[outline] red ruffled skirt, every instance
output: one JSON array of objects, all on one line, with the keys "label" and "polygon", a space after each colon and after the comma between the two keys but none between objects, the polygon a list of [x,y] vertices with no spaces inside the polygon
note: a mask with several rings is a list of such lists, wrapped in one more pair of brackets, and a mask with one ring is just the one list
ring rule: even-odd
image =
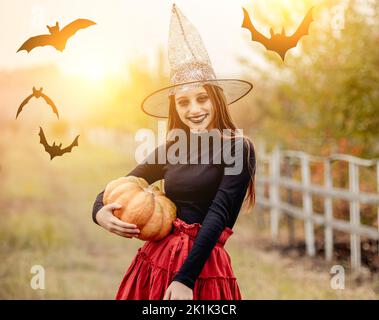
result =
[{"label": "red ruffled skirt", "polygon": [[[127,271],[119,287],[116,297],[117,300],[162,300],[166,290],[175,275],[179,270],[191,249],[194,240],[201,226],[199,223],[189,224],[178,218],[176,218],[172,232],[162,240],[153,242],[148,240],[138,251]],[[206,262],[202,271],[196,281],[193,292],[193,300],[241,300],[241,295],[237,281],[232,269],[230,257],[224,247],[225,241],[234,233],[228,226],[222,233],[217,243]]]}]

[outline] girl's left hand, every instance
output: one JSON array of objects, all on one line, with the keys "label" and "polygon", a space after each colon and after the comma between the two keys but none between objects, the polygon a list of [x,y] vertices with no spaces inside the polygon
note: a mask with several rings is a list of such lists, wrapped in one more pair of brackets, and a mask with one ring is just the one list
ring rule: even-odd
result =
[{"label": "girl's left hand", "polygon": [[172,281],[171,283],[166,290],[163,300],[193,300],[193,290],[180,282],[176,281]]}]

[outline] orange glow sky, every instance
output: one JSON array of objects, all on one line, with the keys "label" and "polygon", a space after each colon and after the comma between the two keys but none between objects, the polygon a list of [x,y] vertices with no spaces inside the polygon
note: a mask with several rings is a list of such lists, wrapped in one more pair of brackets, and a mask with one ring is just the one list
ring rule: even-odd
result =
[{"label": "orange glow sky", "polygon": [[[29,66],[33,64],[51,63],[59,65],[66,72],[93,72],[95,77],[96,73],[116,73],[124,63],[132,62],[136,57],[147,56],[153,64],[159,45],[166,49],[170,11],[173,1],[163,0],[114,0],[110,1],[96,0],[16,0],[0,0],[0,40],[2,44],[0,51],[0,69]],[[230,71],[235,64],[233,57],[239,49],[245,47],[240,27],[242,16],[242,11],[238,1],[222,0],[212,0],[208,1],[196,0],[180,0],[175,2],[183,12],[195,25],[199,29],[208,49],[216,69],[221,73]],[[24,51],[16,54],[17,49],[30,36],[47,32],[46,24],[53,25],[58,20],[62,26],[77,18],[87,18],[97,22],[97,25],[78,32],[68,43],[65,51],[61,53],[50,47],[44,47],[35,49],[28,54]],[[222,39],[229,39],[226,43]]]},{"label": "orange glow sky", "polygon": [[[157,56],[158,47],[162,47],[166,53],[169,22],[173,0],[113,0],[109,1],[99,0],[0,0],[0,70],[26,67],[31,65],[48,63],[55,64],[66,73],[81,74],[94,78],[119,73],[123,65],[134,62],[136,58],[146,57],[152,67]],[[245,0],[177,0],[175,2],[186,16],[198,29],[205,43],[217,74],[221,76],[231,76],[238,75],[240,71],[236,56],[249,54],[251,58],[255,58],[251,51],[248,31],[241,28],[243,16],[241,6],[265,6],[264,12],[271,13],[273,8],[280,11],[280,7],[292,6],[298,8],[308,7],[312,0],[258,0],[254,2]],[[97,25],[80,31],[68,41],[65,51],[61,53],[50,47],[42,47],[35,49],[28,54],[24,51],[15,54],[21,44],[31,36],[47,32],[46,24],[53,25],[59,20],[61,27],[78,18],[86,18],[95,21]],[[263,27],[262,32],[268,34],[268,28]]]}]

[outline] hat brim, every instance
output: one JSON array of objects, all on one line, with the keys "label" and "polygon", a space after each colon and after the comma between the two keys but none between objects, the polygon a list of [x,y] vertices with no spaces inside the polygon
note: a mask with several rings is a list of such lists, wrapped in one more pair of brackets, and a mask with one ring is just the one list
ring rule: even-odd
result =
[{"label": "hat brim", "polygon": [[210,84],[216,85],[222,89],[225,95],[227,106],[241,99],[251,91],[253,87],[252,83],[244,80],[236,79],[216,79],[212,80],[196,81],[183,83],[166,87],[153,92],[144,99],[141,105],[142,110],[147,114],[154,117],[161,118],[168,118],[169,102],[169,96],[172,91],[178,90],[182,87],[195,84],[199,85]]}]

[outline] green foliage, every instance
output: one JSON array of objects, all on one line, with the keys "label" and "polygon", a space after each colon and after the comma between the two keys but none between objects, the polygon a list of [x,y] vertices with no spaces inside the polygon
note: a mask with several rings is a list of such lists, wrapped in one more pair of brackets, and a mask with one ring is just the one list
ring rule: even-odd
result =
[{"label": "green foliage", "polygon": [[[281,141],[284,145],[320,154],[328,154],[332,152],[342,152],[369,158],[377,157],[379,153],[378,143],[379,127],[379,2],[348,1],[345,11],[345,24],[342,30],[334,30],[332,24],[333,14],[332,8],[337,3],[330,1],[317,7],[314,13],[315,22],[312,23],[309,36],[303,38],[297,48],[288,52],[284,64],[275,54],[265,52],[263,57],[268,67],[260,68],[252,62],[247,66],[254,69],[254,82],[259,82],[253,98],[255,117],[261,120],[256,122],[256,130],[271,141]],[[260,47],[252,46],[254,50],[265,50]],[[247,65],[249,60],[242,61]]]}]

